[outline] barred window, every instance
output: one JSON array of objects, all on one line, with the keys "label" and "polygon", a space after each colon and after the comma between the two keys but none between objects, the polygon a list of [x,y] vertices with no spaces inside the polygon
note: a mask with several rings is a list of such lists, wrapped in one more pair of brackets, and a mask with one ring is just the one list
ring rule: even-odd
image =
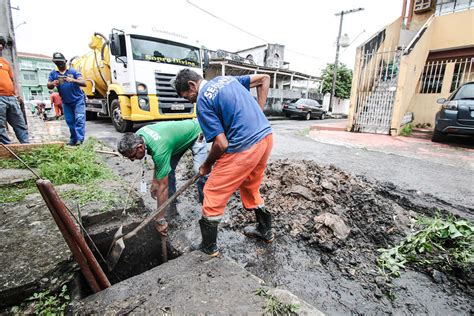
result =
[{"label": "barred window", "polygon": [[450,90],[451,92],[458,88],[461,85],[466,82],[474,80],[474,56],[458,59],[455,62],[454,72]]},{"label": "barred window", "polygon": [[439,93],[441,92],[447,61],[431,61],[426,64],[420,79],[419,88],[419,93],[427,94],[430,93]]}]

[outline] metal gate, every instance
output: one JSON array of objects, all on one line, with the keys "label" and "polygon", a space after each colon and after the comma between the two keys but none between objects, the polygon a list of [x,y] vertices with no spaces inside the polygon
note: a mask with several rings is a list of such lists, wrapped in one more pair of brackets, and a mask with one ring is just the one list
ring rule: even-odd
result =
[{"label": "metal gate", "polygon": [[390,132],[393,108],[397,86],[397,82],[402,49],[396,50],[386,50],[366,52],[362,52],[361,58],[359,64],[359,75],[357,88],[356,103],[352,131],[357,132],[384,134],[389,134]]}]

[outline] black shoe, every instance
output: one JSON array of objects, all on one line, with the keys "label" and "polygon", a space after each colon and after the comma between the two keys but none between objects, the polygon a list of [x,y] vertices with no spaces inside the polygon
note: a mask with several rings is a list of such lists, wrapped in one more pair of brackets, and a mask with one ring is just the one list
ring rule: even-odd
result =
[{"label": "black shoe", "polygon": [[212,257],[216,257],[219,256],[219,251],[216,244],[217,238],[217,234],[219,221],[210,221],[204,217],[199,220],[199,223],[202,237],[202,241],[198,249]]},{"label": "black shoe", "polygon": [[75,146],[79,146],[83,144],[83,141],[79,141],[75,143]]},{"label": "black shoe", "polygon": [[244,228],[244,233],[247,237],[256,238],[260,239],[267,243],[272,243],[274,239],[274,235],[272,231],[272,217],[270,213],[263,207],[259,207],[254,209],[257,221],[257,226],[248,226]]},{"label": "black shoe", "polygon": [[71,146],[76,146],[76,142],[68,141],[70,142],[66,143],[66,145]]}]

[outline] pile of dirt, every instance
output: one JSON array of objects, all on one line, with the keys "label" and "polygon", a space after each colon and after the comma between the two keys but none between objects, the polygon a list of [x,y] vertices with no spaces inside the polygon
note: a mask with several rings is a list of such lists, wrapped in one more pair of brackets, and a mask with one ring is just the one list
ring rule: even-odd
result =
[{"label": "pile of dirt", "polygon": [[[379,249],[392,247],[413,230],[415,219],[430,213],[434,216],[436,209],[428,210],[424,208],[421,214],[415,209],[400,206],[386,194],[382,194],[383,188],[377,183],[371,182],[361,177],[355,177],[333,166],[326,167],[307,160],[277,160],[268,165],[264,182],[260,188],[267,207],[274,215],[274,229],[278,238],[277,242],[291,249],[291,244],[295,244],[309,254],[311,249],[315,250],[324,269],[334,278],[342,277],[356,282],[369,292],[375,293],[375,300],[383,298],[390,299],[394,286],[390,278],[380,275],[376,262]],[[241,231],[244,226],[255,223],[255,217],[251,212],[243,212],[238,198],[233,198],[229,206],[231,216],[223,223],[226,230]],[[463,284],[462,280],[451,278],[453,283],[448,293],[455,293],[458,286],[467,296],[472,296],[472,289],[469,284]],[[279,278],[260,276],[268,281],[275,281]],[[435,276],[431,274],[432,282],[436,282]]]},{"label": "pile of dirt", "polygon": [[[260,191],[265,198],[266,207],[275,215],[274,228],[282,234],[289,235],[327,252],[332,252],[348,246],[356,240],[359,247],[366,245],[375,248],[388,247],[398,241],[409,232],[415,213],[404,209],[392,201],[379,195],[375,185],[360,178],[354,177],[332,166],[328,167],[321,166],[311,161],[300,161],[280,160],[268,165],[266,177]],[[243,226],[254,220],[252,214],[240,212],[232,221],[235,227]]]}]

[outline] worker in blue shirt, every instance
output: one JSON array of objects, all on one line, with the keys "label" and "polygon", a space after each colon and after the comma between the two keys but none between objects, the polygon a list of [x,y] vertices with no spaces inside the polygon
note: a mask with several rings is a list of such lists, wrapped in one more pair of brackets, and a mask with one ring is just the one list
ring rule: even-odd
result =
[{"label": "worker in blue shirt", "polygon": [[[199,221],[202,238],[200,250],[214,257],[220,254],[216,243],[218,225],[224,214],[225,207],[232,194],[239,188],[243,207],[247,210],[256,214],[257,226],[249,226],[244,229],[246,236],[258,238],[270,244],[274,238],[272,230],[272,216],[269,210],[265,208],[264,201],[259,191],[264,175],[268,159],[272,149],[273,141],[271,127],[263,112],[269,89],[270,79],[269,75],[259,74],[238,77],[224,76],[217,77],[209,81],[204,80],[199,74],[189,69],[183,69],[177,75],[174,83],[177,93],[191,102],[196,102],[198,120],[206,140],[212,143],[211,149],[206,160],[200,168],[200,176],[210,175],[204,187],[204,198],[202,212],[202,217]],[[255,87],[257,94],[257,101],[251,94],[249,90]]]},{"label": "worker in blue shirt", "polygon": [[62,53],[57,52],[53,54],[52,61],[58,68],[50,72],[47,85],[49,90],[56,87],[63,101],[63,107],[64,117],[70,131],[70,140],[67,144],[72,146],[79,145],[83,143],[85,136],[85,96],[80,87],[86,87],[86,82],[79,72],[72,68],[68,68],[66,64],[67,61]]}]

